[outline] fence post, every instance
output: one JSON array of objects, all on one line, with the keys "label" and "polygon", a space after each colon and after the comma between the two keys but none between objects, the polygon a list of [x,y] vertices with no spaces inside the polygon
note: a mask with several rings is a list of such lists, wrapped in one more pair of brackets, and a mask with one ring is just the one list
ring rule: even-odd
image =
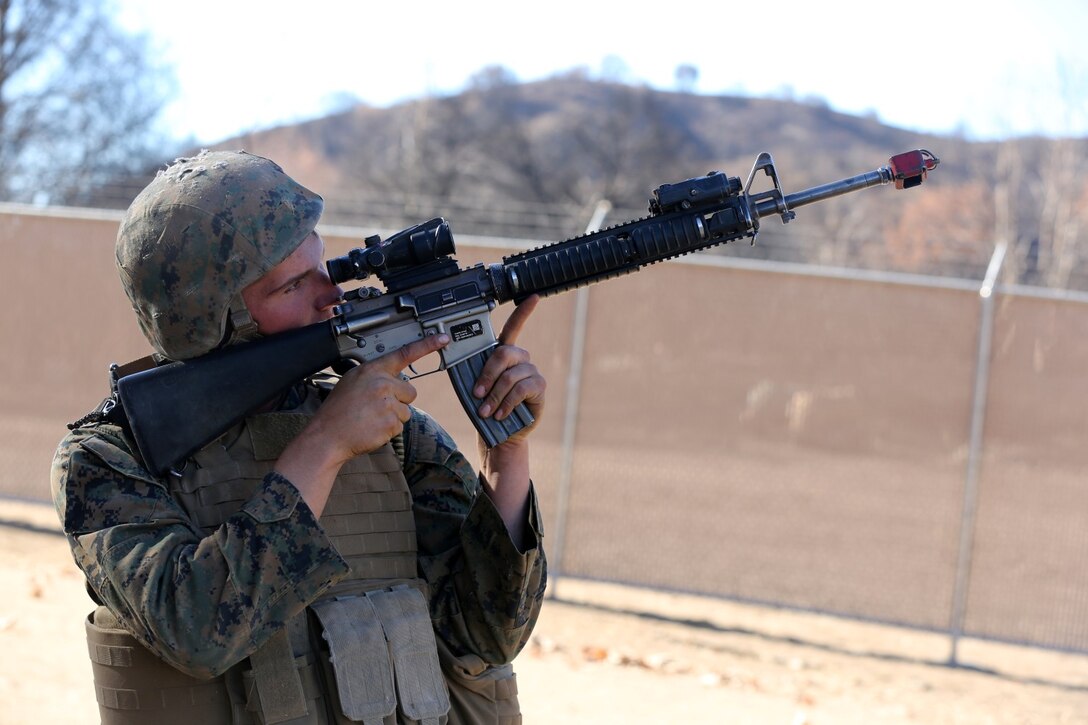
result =
[{"label": "fence post", "polygon": [[957,666],[958,645],[963,632],[973,550],[978,494],[978,479],[982,453],[982,440],[986,409],[994,320],[994,292],[1007,249],[1007,243],[1001,242],[996,245],[979,291],[980,301],[980,321],[969,438],[969,444],[963,505],[961,517],[959,546],[954,586],[950,628],[950,646],[949,665]]},{"label": "fence post", "polygon": [[[575,306],[571,334],[571,349],[566,390],[565,414],[562,435],[560,466],[558,475],[555,532],[553,536],[554,541],[548,563],[549,573],[548,598],[556,598],[559,580],[561,575],[566,533],[566,524],[569,502],[569,493],[573,468],[573,457],[579,404],[588,311],[589,287],[581,287],[575,291]],[[597,204],[584,232],[589,233],[600,228],[612,204],[606,200],[601,200]]]}]

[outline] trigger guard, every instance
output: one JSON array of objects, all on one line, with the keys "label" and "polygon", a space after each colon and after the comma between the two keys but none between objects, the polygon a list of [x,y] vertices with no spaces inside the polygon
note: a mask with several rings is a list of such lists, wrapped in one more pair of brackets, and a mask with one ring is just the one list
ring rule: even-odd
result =
[{"label": "trigger guard", "polygon": [[358,365],[358,361],[351,358],[340,358],[331,364],[331,369],[338,375],[342,376],[350,370]]}]

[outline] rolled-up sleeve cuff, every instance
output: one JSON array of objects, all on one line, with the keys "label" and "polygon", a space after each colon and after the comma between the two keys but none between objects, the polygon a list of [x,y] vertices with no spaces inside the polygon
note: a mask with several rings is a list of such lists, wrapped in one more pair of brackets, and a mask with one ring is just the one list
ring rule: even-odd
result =
[{"label": "rolled-up sleeve cuff", "polygon": [[272,523],[289,519],[300,507],[306,510],[301,513],[303,518],[309,518],[316,521],[297,488],[285,477],[274,471],[266,475],[258,492],[241,510],[259,523]]},{"label": "rolled-up sleeve cuff", "polygon": [[532,543],[525,551],[520,551],[511,538],[506,526],[492,500],[486,495],[477,496],[465,520],[462,530],[464,536],[474,539],[481,555],[491,557],[496,565],[509,566],[513,563],[516,574],[524,575],[532,569],[541,547],[543,536],[543,526],[534,485],[530,482],[529,497],[529,505],[526,520]]}]

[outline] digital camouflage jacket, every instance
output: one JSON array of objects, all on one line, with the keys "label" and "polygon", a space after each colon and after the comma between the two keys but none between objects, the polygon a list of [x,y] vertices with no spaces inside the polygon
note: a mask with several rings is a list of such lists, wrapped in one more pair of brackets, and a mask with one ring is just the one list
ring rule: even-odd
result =
[{"label": "digital camouflage jacket", "polygon": [[[348,566],[291,482],[273,473],[266,476],[251,499],[208,536],[172,493],[168,482],[148,474],[122,428],[101,422],[73,430],[59,445],[53,464],[53,499],[77,564],[85,574],[92,591],[115,614],[122,625],[164,660],[192,677],[209,678],[221,674],[253,652],[348,572]],[[518,552],[476,474],[445,431],[427,415],[416,409],[403,434],[403,469],[411,494],[418,546],[418,576],[427,583],[431,621],[441,645],[456,657],[475,656],[494,666],[510,662],[526,643],[540,611],[546,577],[539,515],[534,493],[528,522],[536,545],[524,553]],[[300,387],[285,406],[296,404],[308,394]]]}]

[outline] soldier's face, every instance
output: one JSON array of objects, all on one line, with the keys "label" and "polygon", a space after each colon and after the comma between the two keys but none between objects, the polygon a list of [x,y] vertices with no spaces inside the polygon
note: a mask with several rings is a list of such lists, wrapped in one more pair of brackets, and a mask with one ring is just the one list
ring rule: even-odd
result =
[{"label": "soldier's face", "polygon": [[244,289],[242,295],[247,307],[257,324],[259,332],[266,335],[293,329],[329,319],[332,315],[332,307],[342,298],[343,290],[331,282],[324,264],[324,242],[315,231],[308,236],[292,254],[262,277]]}]

